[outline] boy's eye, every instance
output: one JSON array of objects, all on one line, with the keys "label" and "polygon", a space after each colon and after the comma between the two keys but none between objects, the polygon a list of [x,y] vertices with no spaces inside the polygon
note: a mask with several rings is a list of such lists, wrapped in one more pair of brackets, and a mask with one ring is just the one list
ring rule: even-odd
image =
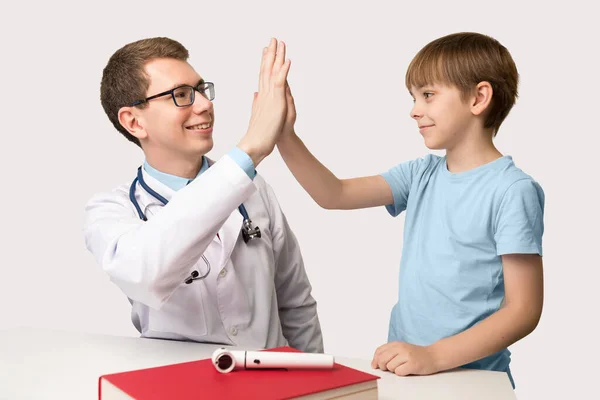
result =
[{"label": "boy's eye", "polygon": [[427,99],[433,95],[434,94],[430,92],[426,92],[422,95],[426,98],[424,99]]}]

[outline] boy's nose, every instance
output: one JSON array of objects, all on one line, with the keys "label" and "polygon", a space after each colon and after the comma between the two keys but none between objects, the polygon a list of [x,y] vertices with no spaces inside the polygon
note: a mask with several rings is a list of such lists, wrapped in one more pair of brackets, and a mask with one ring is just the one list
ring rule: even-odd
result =
[{"label": "boy's nose", "polygon": [[416,120],[420,119],[423,115],[422,116],[422,111],[418,109],[416,103],[410,111],[410,117]]}]

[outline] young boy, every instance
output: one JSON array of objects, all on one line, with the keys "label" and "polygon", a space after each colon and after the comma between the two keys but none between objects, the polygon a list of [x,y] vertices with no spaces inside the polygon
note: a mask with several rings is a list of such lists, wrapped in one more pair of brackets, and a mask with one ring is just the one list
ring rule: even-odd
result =
[{"label": "young boy", "polygon": [[495,39],[476,33],[457,33],[440,38],[428,44],[413,58],[406,75],[406,85],[415,102],[410,114],[415,121],[428,149],[445,149],[445,157],[432,155],[399,164],[381,175],[342,180],[337,178],[311,154],[294,132],[295,110],[292,96],[288,88],[288,113],[283,133],[277,144],[283,158],[297,180],[321,207],[329,209],[355,209],[385,205],[393,217],[406,210],[403,251],[400,269],[398,301],[391,313],[388,342],[375,351],[371,366],[403,375],[425,375],[461,366],[507,372],[513,386],[508,347],[534,330],[541,315],[543,298],[542,248],[544,193],[538,184],[516,166],[510,156],[504,156],[494,147],[493,139],[517,98],[518,72],[509,52]]}]

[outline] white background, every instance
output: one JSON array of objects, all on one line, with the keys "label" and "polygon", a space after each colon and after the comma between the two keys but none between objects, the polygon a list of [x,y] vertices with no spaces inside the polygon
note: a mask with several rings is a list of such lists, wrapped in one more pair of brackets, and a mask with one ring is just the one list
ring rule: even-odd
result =
[{"label": "white background", "polygon": [[[594,252],[600,239],[598,211],[598,70],[598,15],[582,2],[570,1],[558,6],[502,2],[317,2],[280,0],[271,3],[214,1],[172,2],[25,3],[1,6],[0,108],[2,119],[0,154],[1,194],[0,329],[23,325],[131,336],[138,336],[130,321],[128,300],[99,268],[85,248],[81,232],[84,205],[92,194],[131,180],[144,155],[112,128],[99,103],[99,87],[103,67],[112,53],[126,43],[146,37],[167,36],[182,42],[191,52],[190,62],[204,78],[216,83],[214,147],[209,156],[218,159],[239,141],[247,128],[253,91],[256,87],[261,50],[272,36],[286,41],[292,64],[290,80],[298,111],[297,132],[316,156],[340,178],[380,173],[400,162],[428,153],[409,114],[412,101],[404,85],[405,70],[415,53],[431,40],[457,31],[477,31],[498,38],[510,51],[521,75],[520,98],[498,134],[496,145],[542,185],[546,195],[544,247],[545,293],[544,313],[536,331],[510,348],[518,399],[582,397],[597,389],[598,332],[592,328],[598,313],[597,291],[600,265]],[[272,186],[300,242],[322,322],[326,352],[370,359],[376,347],[386,342],[389,313],[396,299],[404,217],[391,218],[383,208],[352,211],[322,211],[294,180],[276,151],[258,169]]]}]

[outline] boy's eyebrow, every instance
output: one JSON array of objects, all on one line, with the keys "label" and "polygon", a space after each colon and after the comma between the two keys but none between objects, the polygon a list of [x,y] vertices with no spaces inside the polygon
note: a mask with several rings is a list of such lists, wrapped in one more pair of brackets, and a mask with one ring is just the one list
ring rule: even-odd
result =
[{"label": "boy's eyebrow", "polygon": [[[433,86],[428,84],[423,85],[418,87],[415,87],[415,90],[421,92],[434,90]],[[412,91],[410,90],[409,89],[409,94],[414,97],[414,95]]]}]

